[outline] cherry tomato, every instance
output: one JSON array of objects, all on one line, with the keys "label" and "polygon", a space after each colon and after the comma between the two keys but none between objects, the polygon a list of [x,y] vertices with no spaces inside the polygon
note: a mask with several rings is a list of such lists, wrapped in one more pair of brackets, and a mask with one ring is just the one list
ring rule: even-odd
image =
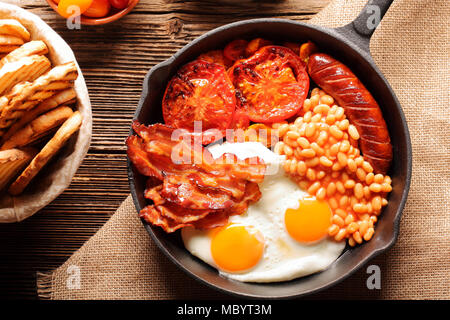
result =
[{"label": "cherry tomato", "polygon": [[309,56],[318,51],[318,49],[316,45],[310,41],[307,42],[302,44],[300,47],[299,53],[300,59],[307,63],[309,59]]},{"label": "cherry tomato", "polygon": [[128,0],[109,0],[109,2],[111,5],[113,7],[117,9],[121,10],[127,7],[128,5]]},{"label": "cherry tomato", "polygon": [[254,54],[256,51],[265,46],[271,45],[273,44],[271,41],[260,38],[255,38],[249,42],[245,50],[245,53],[247,57],[248,57]]},{"label": "cherry tomato", "polygon": [[204,144],[208,144],[221,138],[231,123],[236,106],[236,101],[234,88],[229,78],[224,66],[219,64],[197,59],[182,67],[170,81],[167,87],[163,98],[162,105],[163,117],[166,124],[176,128],[183,128],[192,131],[195,127],[194,121],[201,121],[201,127],[202,131],[208,130],[208,133],[202,133],[202,140]]},{"label": "cherry tomato", "polygon": [[245,58],[245,50],[247,46],[248,42],[245,40],[241,39],[237,39],[229,43],[224,49],[224,56],[228,59],[232,61],[233,63],[237,60]]},{"label": "cherry tomato", "polygon": [[90,7],[82,14],[88,17],[99,18],[107,16],[110,10],[111,6],[109,2],[109,0],[94,0]]},{"label": "cherry tomato", "polygon": [[284,120],[296,114],[302,107],[309,88],[309,78],[307,73],[305,64],[293,51],[288,48],[279,46],[265,46],[259,50],[250,58],[241,60],[235,63],[228,71],[231,80],[236,89],[237,104],[238,110],[243,109],[247,114],[250,120],[254,122],[270,123]]},{"label": "cherry tomato", "polygon": [[93,1],[94,0],[60,0],[58,6],[58,13],[62,16],[66,18],[72,17],[73,16],[77,13],[82,14],[92,5]]}]

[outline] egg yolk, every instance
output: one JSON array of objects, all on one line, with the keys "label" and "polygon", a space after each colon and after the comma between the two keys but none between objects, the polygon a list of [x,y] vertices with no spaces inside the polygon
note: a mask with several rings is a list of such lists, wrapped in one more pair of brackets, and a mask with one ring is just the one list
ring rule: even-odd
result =
[{"label": "egg yolk", "polygon": [[300,201],[299,209],[287,209],[285,213],[285,223],[287,231],[291,237],[300,242],[305,242],[305,243],[317,241],[325,237],[328,233],[328,229],[331,223],[332,212],[328,205],[325,201],[319,201],[314,198],[305,198]]},{"label": "egg yolk", "polygon": [[258,231],[250,227],[238,225],[230,225],[214,233],[211,242],[211,253],[214,260],[218,267],[223,270],[229,272],[237,272],[249,269],[256,265],[262,257],[264,249],[264,240],[262,234]]}]

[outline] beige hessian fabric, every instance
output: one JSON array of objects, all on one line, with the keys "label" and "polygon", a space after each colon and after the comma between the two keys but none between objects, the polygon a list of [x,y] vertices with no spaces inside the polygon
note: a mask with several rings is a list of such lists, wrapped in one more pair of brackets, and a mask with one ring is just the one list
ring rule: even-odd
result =
[{"label": "beige hessian fabric", "polygon": [[[437,299],[450,299],[450,155],[449,68],[450,58],[449,38],[450,8],[447,0],[395,0],[373,37],[371,44],[371,53],[395,91],[404,109],[411,133],[414,155],[412,184],[407,204],[403,214],[398,242],[388,253],[379,256],[369,263],[380,265],[382,275],[382,290],[367,290],[366,285],[366,267],[337,286],[311,297],[315,299],[330,298]],[[168,261],[159,251],[143,228],[129,196],[108,223],[62,266],[52,273],[38,276],[38,290],[42,298],[63,299],[122,299],[229,298],[192,280]],[[333,27],[340,26],[351,21],[359,12],[366,0],[335,0],[310,22]],[[69,266],[79,266],[81,280],[80,289],[68,289]]]}]

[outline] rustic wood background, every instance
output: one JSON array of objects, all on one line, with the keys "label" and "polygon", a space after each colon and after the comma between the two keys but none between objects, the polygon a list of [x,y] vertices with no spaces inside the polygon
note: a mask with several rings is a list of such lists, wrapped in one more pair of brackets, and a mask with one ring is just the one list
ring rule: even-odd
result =
[{"label": "rustic wood background", "polygon": [[331,0],[282,0],[278,1],[248,0],[202,0],[192,1],[170,0],[142,0],[129,15],[109,25],[92,27],[83,26],[81,30],[67,30],[65,21],[54,12],[44,0],[7,0],[3,2],[16,4],[38,15],[64,38],[74,51],[87,83],[92,104],[93,118],[93,137],[89,152],[68,189],[43,210],[21,223],[0,225],[0,298],[37,298],[35,284],[36,272],[54,269],[60,265],[105,223],[129,193],[126,166],[126,152],[124,141],[140,96],[143,78],[151,67],[168,58],[180,48],[203,33],[221,25],[240,20],[261,17],[276,17],[297,20],[308,20]]}]

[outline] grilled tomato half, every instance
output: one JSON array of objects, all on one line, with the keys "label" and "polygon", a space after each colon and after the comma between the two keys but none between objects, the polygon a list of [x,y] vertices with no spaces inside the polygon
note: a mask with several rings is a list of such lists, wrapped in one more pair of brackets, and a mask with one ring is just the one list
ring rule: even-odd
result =
[{"label": "grilled tomato half", "polygon": [[305,63],[289,48],[280,46],[265,46],[258,50],[255,54],[248,58],[236,62],[228,71],[231,80],[236,90],[237,105],[238,109],[243,109],[251,121],[256,122],[269,123],[281,121],[295,115],[302,107],[309,89],[309,78],[306,69]]},{"label": "grilled tomato half", "polygon": [[[183,128],[193,132],[199,133],[194,130],[194,121],[198,121],[196,129],[202,129],[202,140],[203,144],[208,144],[222,138],[232,121],[236,106],[235,90],[223,65],[220,64],[197,59],[183,66],[169,82],[164,95],[162,103],[163,117],[166,124],[176,128]],[[197,127],[201,121],[201,128]]]}]

